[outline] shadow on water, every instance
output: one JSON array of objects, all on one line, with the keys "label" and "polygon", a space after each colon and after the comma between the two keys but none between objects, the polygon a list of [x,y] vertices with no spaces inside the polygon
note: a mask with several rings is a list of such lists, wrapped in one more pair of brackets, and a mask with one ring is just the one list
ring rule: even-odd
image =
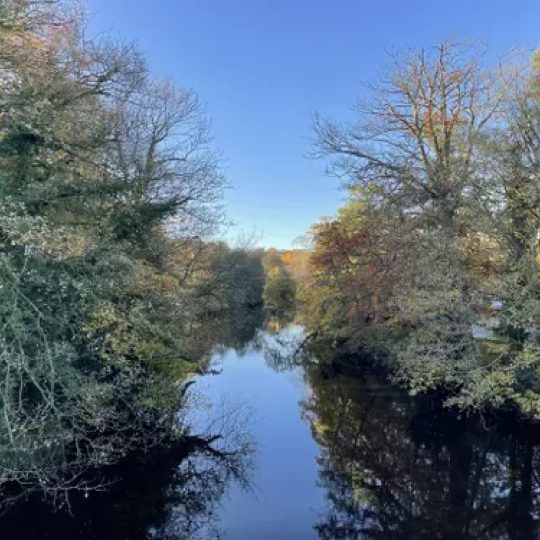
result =
[{"label": "shadow on water", "polygon": [[[74,538],[104,540],[246,538],[318,539],[322,540],[399,539],[495,539],[528,540],[540,537],[540,428],[507,416],[462,417],[440,406],[440,400],[427,396],[413,398],[387,382],[384,376],[355,359],[334,358],[331,348],[307,351],[300,347],[304,342],[302,331],[288,320],[267,317],[265,331],[262,312],[232,315],[224,322],[214,321],[218,345],[217,364],[222,373],[203,380],[218,382],[234,395],[235,388],[257,388],[257,398],[266,416],[265,424],[256,426],[254,439],[236,410],[232,410],[228,421],[211,423],[206,437],[194,436],[173,448],[141,457],[133,456],[103,472],[107,479],[115,479],[108,491],[70,496],[71,514],[62,509],[56,512],[36,496],[0,518],[1,539]],[[251,497],[249,486],[258,469],[272,472],[272,476],[259,475],[258,496],[262,502],[255,511],[244,511]],[[302,481],[302,497],[293,498],[295,486],[274,481],[283,466],[286,479],[305,461],[313,460],[289,482]],[[261,536],[229,536],[222,529],[224,516],[230,529],[261,531]],[[295,443],[288,451],[306,455],[279,455],[279,445],[294,439]],[[244,495],[228,496],[232,484],[247,488]],[[261,460],[255,468],[254,449],[260,443],[262,447]],[[288,507],[293,509],[285,525],[279,513]],[[313,513],[303,507],[321,501]],[[275,388],[289,393],[274,395]]]},{"label": "shadow on water", "polygon": [[[90,473],[94,477],[102,478],[103,489],[86,493],[75,491],[55,502],[36,494],[10,508],[0,516],[0,538],[4,540],[71,539],[114,540],[171,539],[188,540],[220,538],[221,533],[216,513],[231,486],[237,485],[249,492],[251,475],[254,465],[254,443],[246,426],[239,421],[239,409],[228,408],[226,404],[201,431],[195,431],[184,414],[178,416],[187,433],[184,439],[165,448],[151,450],[145,455],[130,455],[119,463]],[[209,320],[205,348],[241,350],[254,339],[263,323],[264,315],[259,309],[232,313],[225,317]]]},{"label": "shadow on water", "polygon": [[312,391],[301,410],[310,423],[313,436],[319,445],[319,482],[327,491],[328,505],[315,526],[321,539],[398,539],[407,538],[456,539],[503,538],[524,540],[538,538],[540,513],[540,432],[537,426],[524,425],[511,418],[461,418],[454,412],[442,409],[434,398],[412,398],[375,376],[353,378],[340,375],[330,378],[321,367],[312,365],[304,372]]},{"label": "shadow on water", "polygon": [[36,496],[7,512],[0,520],[1,539],[68,539],[117,540],[154,538],[159,539],[203,539],[219,537],[219,524],[214,521],[214,511],[232,481],[248,483],[250,453],[246,447],[232,449],[214,448],[210,441],[194,436],[173,448],[153,452],[145,457],[132,456],[115,466],[103,471],[106,479],[112,482],[105,491],[86,494],[76,493],[69,496],[69,508],[52,509],[50,503]]}]

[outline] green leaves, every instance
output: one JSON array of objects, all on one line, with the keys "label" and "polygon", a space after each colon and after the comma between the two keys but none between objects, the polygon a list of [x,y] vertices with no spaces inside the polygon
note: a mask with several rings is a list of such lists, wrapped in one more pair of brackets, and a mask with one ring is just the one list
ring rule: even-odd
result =
[{"label": "green leaves", "polygon": [[[385,358],[395,377],[414,394],[442,388],[450,397],[446,404],[477,410],[486,407],[516,407],[525,414],[540,419],[538,404],[540,393],[540,312],[539,263],[540,123],[540,107],[537,66],[527,69],[509,69],[498,82],[475,55],[448,41],[434,49],[398,57],[394,72],[377,87],[371,101],[357,110],[358,117],[345,126],[316,120],[317,154],[330,158],[335,171],[349,188],[347,202],[336,217],[313,226],[310,286],[303,291],[303,319],[311,329],[344,339],[350,352],[369,351]],[[478,328],[493,336],[478,337]]]},{"label": "green leaves", "polygon": [[276,275],[268,279],[265,286],[263,295],[265,306],[269,309],[284,312],[293,312],[296,305],[296,286],[292,278],[285,271],[281,271]]},{"label": "green leaves", "polygon": [[175,412],[182,400],[179,383],[203,367],[213,342],[201,338],[207,301],[197,293],[212,280],[209,261],[200,262],[198,235],[209,231],[220,220],[216,207],[223,181],[215,154],[209,145],[208,122],[193,93],[153,81],[138,54],[128,47],[89,41],[80,30],[85,24],[78,12],[66,17],[66,6],[47,1],[25,2],[6,0],[0,8],[0,492],[7,481],[24,490],[76,489],[83,481],[81,475],[88,468],[113,461],[136,447],[148,447],[180,431],[174,424]]}]

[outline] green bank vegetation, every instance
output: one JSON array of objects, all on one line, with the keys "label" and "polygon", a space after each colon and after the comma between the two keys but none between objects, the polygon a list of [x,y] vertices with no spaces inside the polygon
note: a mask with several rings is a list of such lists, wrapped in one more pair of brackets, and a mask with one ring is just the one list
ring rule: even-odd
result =
[{"label": "green bank vegetation", "polygon": [[334,218],[323,220],[311,228],[312,253],[309,277],[299,288],[304,322],[314,334],[330,337],[345,350],[368,352],[391,369],[394,376],[414,393],[443,388],[448,397],[445,402],[471,411],[490,406],[512,406],[531,417],[540,418],[540,292],[538,266],[540,216],[540,67],[538,55],[524,65],[499,65],[495,71],[486,68],[474,50],[452,42],[393,58],[390,74],[372,89],[371,97],[357,106],[356,115],[345,125],[318,117],[315,122],[315,155],[328,161],[330,171],[345,183],[349,199]]},{"label": "green bank vegetation", "polygon": [[[212,239],[224,221],[220,205],[225,182],[212,142],[207,115],[193,92],[153,78],[140,54],[130,46],[87,39],[86,22],[78,10],[50,1],[3,0],[0,4],[0,493],[5,504],[36,489],[53,497],[96,487],[92,471],[135,450],[145,450],[184,436],[178,417],[190,377],[205,370],[210,351],[224,337],[215,331],[224,315],[231,327],[242,326],[240,310],[265,306],[270,312],[297,313],[310,335],[322,337],[349,353],[365,352],[388,367],[396,380],[415,393],[443,388],[447,404],[471,410],[510,405],[530,418],[540,418],[540,284],[538,280],[540,215],[540,61],[537,54],[528,64],[486,69],[475,51],[452,43],[394,59],[394,69],[346,126],[317,117],[315,156],[328,160],[330,171],[344,181],[349,198],[338,214],[311,227],[309,250],[236,249]],[[243,325],[247,341],[257,325]]]},{"label": "green bank vegetation", "polygon": [[259,254],[207,240],[223,221],[219,205],[224,183],[217,152],[212,148],[208,120],[195,94],[165,81],[154,80],[136,49],[106,40],[88,40],[83,17],[68,5],[45,1],[6,0],[0,3],[0,486],[4,503],[37,489],[54,497],[96,485],[90,472],[100,465],[111,463],[135,449],[141,451],[183,435],[175,414],[182,404],[185,380],[203,369],[213,343],[207,329],[218,314],[261,303],[264,275]]}]

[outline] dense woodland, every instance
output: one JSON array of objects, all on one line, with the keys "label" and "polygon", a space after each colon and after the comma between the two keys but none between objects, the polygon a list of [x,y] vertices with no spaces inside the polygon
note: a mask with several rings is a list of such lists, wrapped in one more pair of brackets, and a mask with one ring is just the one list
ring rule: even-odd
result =
[{"label": "dense woodland", "polygon": [[309,277],[299,291],[304,322],[314,335],[332,339],[341,350],[364,353],[389,368],[394,378],[414,393],[444,389],[446,403],[471,411],[493,406],[515,408],[528,417],[540,418],[540,291],[538,278],[540,215],[540,56],[488,68],[483,65],[483,56],[472,48],[449,42],[430,49],[392,57],[389,75],[371,89],[371,95],[356,106],[356,115],[346,125],[316,117],[314,156],[328,160],[329,171],[345,184],[349,198],[336,217],[321,221],[311,229],[312,250]]},{"label": "dense woodland", "polygon": [[208,118],[194,93],[153,78],[137,50],[105,40],[93,41],[86,38],[86,21],[77,9],[55,2],[7,0],[0,3],[0,481],[4,503],[37,489],[55,497],[76,489],[91,489],[97,481],[89,472],[97,466],[114,462],[134,449],[140,451],[183,435],[176,416],[184,395],[184,383],[193,374],[202,371],[214,342],[210,330],[219,314],[260,305],[265,278],[260,251],[236,249],[210,239],[224,221],[219,202],[225,184],[218,153],[212,148]]},{"label": "dense woodland", "polygon": [[[99,488],[99,478],[91,473],[128,455],[184,438],[180,414],[192,376],[204,372],[215,345],[235,345],[224,339],[223,323],[235,328],[239,343],[248,343],[257,324],[245,325],[239,314],[251,309],[251,321],[260,324],[262,304],[271,315],[286,314],[306,327],[306,340],[330,342],[335,354],[347,353],[359,364],[376,363],[413,394],[440,390],[445,404],[471,412],[504,406],[532,420],[540,419],[540,284],[538,279],[540,224],[540,55],[487,68],[476,49],[449,42],[430,49],[392,58],[392,69],[345,125],[316,117],[314,153],[345,186],[349,199],[336,215],[312,226],[304,249],[282,251],[231,246],[217,239],[226,221],[220,205],[226,182],[205,111],[193,92],[152,76],[138,50],[106,39],[89,40],[84,16],[69,4],[38,0],[3,0],[0,7],[0,492],[4,505],[36,490],[56,499],[71,491]],[[316,390],[306,415],[318,407]],[[314,376],[313,387],[327,388]]]}]

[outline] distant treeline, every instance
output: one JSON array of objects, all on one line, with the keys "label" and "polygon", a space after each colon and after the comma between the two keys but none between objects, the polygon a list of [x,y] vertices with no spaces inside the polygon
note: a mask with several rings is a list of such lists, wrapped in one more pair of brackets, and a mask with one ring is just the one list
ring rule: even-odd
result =
[{"label": "distant treeline", "polygon": [[296,301],[297,283],[300,283],[308,271],[309,255],[308,251],[302,249],[280,250],[271,248],[266,250],[262,258],[262,262],[265,272],[266,278],[263,296],[266,309],[272,311],[283,314],[294,314],[296,307]]}]

